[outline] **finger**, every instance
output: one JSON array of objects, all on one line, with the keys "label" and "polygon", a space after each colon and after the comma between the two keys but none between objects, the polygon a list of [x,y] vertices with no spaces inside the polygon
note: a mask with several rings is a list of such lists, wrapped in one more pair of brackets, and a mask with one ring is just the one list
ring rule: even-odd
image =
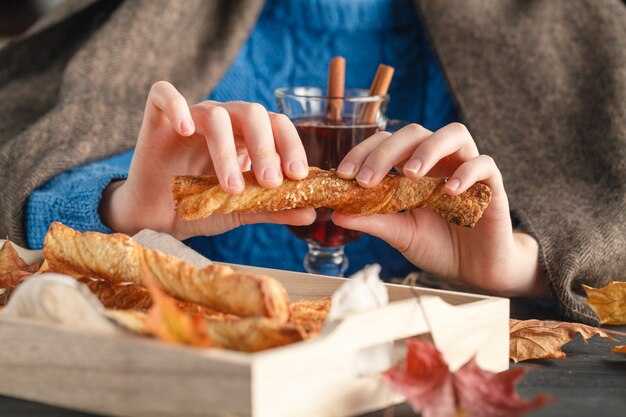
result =
[{"label": "finger", "polygon": [[508,219],[510,219],[508,200],[504,187],[502,175],[495,162],[489,155],[481,155],[463,163],[455,170],[448,180],[444,189],[448,194],[457,195],[465,191],[475,183],[480,182],[484,183],[490,187],[492,192],[492,196],[491,201],[484,216],[503,215]]},{"label": "finger", "polygon": [[343,159],[337,168],[337,173],[341,178],[348,179],[354,179],[356,176],[363,162],[372,151],[391,136],[391,133],[385,131],[381,131],[374,134],[357,145],[350,150]]},{"label": "finger", "polygon": [[465,162],[457,168],[448,180],[444,188],[447,193],[451,195],[458,195],[465,191],[476,182],[483,182],[495,191],[503,188],[502,176],[493,158],[487,155],[482,155]]},{"label": "finger", "polygon": [[242,225],[248,224],[263,223],[284,224],[288,225],[299,226],[310,225],[316,220],[316,213],[314,209],[310,208],[303,208],[301,209],[297,209],[285,210],[277,212],[268,212],[244,214],[239,214],[239,220]]},{"label": "finger", "polygon": [[452,123],[438,130],[420,144],[411,157],[404,165],[403,170],[404,174],[408,177],[414,178],[423,176],[429,172],[438,162],[447,157],[453,156],[462,161],[466,161],[479,155],[477,148],[474,141],[466,127],[459,123]]},{"label": "finger", "polygon": [[215,214],[205,219],[187,221],[177,218],[176,237],[181,240],[196,236],[208,236],[226,232],[242,225],[248,224],[263,223],[284,224],[298,226],[309,225],[315,220],[316,216],[315,210],[310,208],[304,208],[275,212],[250,213],[246,214],[239,213],[221,214]]},{"label": "finger", "polygon": [[187,102],[183,96],[177,91],[173,85],[165,81],[159,81],[152,86],[148,96],[146,107],[146,116],[144,120],[152,124],[157,124],[161,121],[164,114],[176,132],[182,136],[191,136],[195,130],[195,126]]},{"label": "finger", "polygon": [[308,174],[308,165],[306,153],[303,145],[295,126],[287,116],[279,113],[269,112],[269,117],[272,128],[272,131],[277,150],[280,156],[283,170],[288,177],[295,180],[304,179]]},{"label": "finger", "polygon": [[409,158],[417,147],[433,134],[431,131],[417,124],[410,124],[396,132],[369,154],[363,163],[356,178],[360,186],[368,188],[377,185],[389,172],[396,164]]},{"label": "finger", "polygon": [[267,188],[273,188],[278,186],[282,183],[283,177],[281,166],[281,158],[277,151],[269,116],[265,108],[261,105],[257,103],[233,102],[219,104],[227,110],[230,115],[234,132],[242,136],[247,146],[255,176],[260,185]]},{"label": "finger", "polygon": [[399,213],[383,215],[359,216],[352,216],[334,212],[332,216],[332,221],[337,225],[347,229],[360,231],[383,239],[393,247],[401,251],[405,251],[414,236],[410,235],[416,230],[410,222],[413,222],[408,213]]},{"label": "finger", "polygon": [[244,183],[239,164],[230,117],[228,111],[222,107],[209,104],[205,102],[195,106],[191,109],[193,116],[197,123],[199,132],[204,136],[214,168],[217,177],[223,190],[230,194],[235,195],[241,193],[244,188]]}]

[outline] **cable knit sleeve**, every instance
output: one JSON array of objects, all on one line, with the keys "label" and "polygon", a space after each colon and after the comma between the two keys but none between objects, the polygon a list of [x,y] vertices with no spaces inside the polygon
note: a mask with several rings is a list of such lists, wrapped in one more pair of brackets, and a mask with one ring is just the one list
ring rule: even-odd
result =
[{"label": "cable knit sleeve", "polygon": [[30,248],[37,249],[42,247],[44,237],[50,224],[54,221],[58,221],[78,230],[83,231],[96,231],[108,233],[113,232],[101,222],[98,210],[103,191],[113,180],[126,179],[132,150],[123,154],[99,161],[73,168],[59,174],[42,186],[31,193],[27,200],[25,214],[25,227],[27,243]]}]

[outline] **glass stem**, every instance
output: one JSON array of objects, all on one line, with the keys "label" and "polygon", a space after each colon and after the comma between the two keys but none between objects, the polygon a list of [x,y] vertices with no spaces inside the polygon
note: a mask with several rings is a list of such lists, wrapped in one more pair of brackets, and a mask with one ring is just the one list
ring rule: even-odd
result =
[{"label": "glass stem", "polygon": [[343,276],[348,267],[348,259],[344,253],[344,245],[333,247],[327,247],[321,246],[315,243],[308,243],[308,252],[304,260],[304,267],[307,272],[317,274],[335,276]]}]

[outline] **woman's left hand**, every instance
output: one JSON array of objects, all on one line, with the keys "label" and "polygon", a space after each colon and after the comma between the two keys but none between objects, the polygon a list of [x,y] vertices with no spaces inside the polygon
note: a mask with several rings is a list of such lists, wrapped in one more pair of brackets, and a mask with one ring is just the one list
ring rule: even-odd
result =
[{"label": "woman's left hand", "polygon": [[378,236],[400,251],[406,258],[420,268],[449,280],[459,282],[503,295],[546,296],[548,291],[546,285],[542,280],[538,257],[538,242],[528,234],[513,230],[508,201],[500,171],[491,156],[479,154],[476,144],[466,127],[459,123],[452,123],[433,133],[418,124],[408,125],[393,134],[386,132],[379,132],[353,148],[338,167],[338,175],[347,179],[356,179],[361,186],[367,188],[374,187],[393,168],[410,178],[425,176],[449,176],[445,191],[451,195],[458,195],[480,180],[492,189],[492,200],[475,227],[471,229],[449,224],[428,208],[415,209],[396,214],[356,217],[334,213],[333,220],[336,225]]}]

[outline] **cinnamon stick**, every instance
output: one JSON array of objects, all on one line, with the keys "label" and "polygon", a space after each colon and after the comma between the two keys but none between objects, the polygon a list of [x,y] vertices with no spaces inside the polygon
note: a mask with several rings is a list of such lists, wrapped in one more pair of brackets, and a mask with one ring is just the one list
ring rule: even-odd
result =
[{"label": "cinnamon stick", "polygon": [[325,119],[334,123],[340,123],[342,120],[343,99],[345,92],[345,67],[346,63],[345,58],[338,56],[332,59],[329,66],[329,77],[327,93],[328,98],[325,113]]},{"label": "cinnamon stick", "polygon": [[[379,96],[383,97],[387,94],[395,69],[392,67],[381,63],[378,68],[370,88],[369,96]],[[371,124],[375,122],[378,111],[382,102],[382,98],[371,102],[365,103],[361,110],[360,119],[364,124]]]}]

